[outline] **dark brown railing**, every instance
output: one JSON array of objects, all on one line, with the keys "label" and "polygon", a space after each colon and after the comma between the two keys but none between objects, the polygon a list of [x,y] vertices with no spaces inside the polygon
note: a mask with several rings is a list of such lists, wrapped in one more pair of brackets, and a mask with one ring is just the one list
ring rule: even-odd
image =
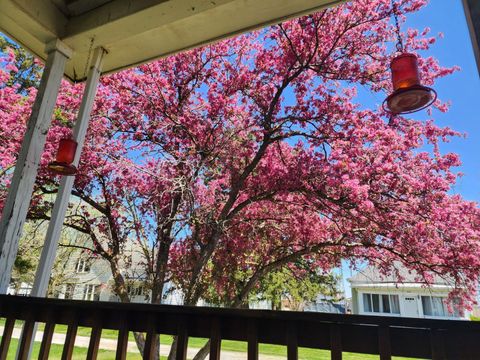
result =
[{"label": "dark brown railing", "polygon": [[92,328],[87,359],[96,359],[102,329],[114,329],[119,330],[116,359],[125,359],[129,332],[134,331],[147,333],[144,359],[151,359],[152,338],[157,334],[178,335],[177,359],[185,360],[189,337],[210,338],[210,359],[219,360],[221,340],[235,340],[248,342],[248,360],[258,359],[258,343],[286,345],[289,360],[298,359],[298,347],[330,350],[332,359],[342,359],[342,352],[378,354],[382,360],[397,356],[433,359],[480,359],[480,323],[467,321],[434,320],[390,317],[268,311],[209,308],[143,304],[130,304],[50,299],[0,295],[0,317],[6,318],[0,349],[0,360],[6,358],[16,319],[24,322],[23,336],[17,353],[21,359],[26,358],[26,350],[31,341],[35,321],[45,323],[39,358],[47,360],[55,324],[64,324],[68,326],[62,359],[71,358],[78,326]]}]

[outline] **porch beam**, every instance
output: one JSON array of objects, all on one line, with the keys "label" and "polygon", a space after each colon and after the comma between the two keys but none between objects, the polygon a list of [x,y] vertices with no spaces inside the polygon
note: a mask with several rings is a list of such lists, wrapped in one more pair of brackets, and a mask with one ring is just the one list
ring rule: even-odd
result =
[{"label": "porch beam", "polygon": [[479,72],[480,74],[480,2],[477,0],[463,0],[463,3],[467,22],[470,32],[473,47],[476,59]]},{"label": "porch beam", "polygon": [[36,26],[38,31],[42,31],[43,35],[44,36],[48,34],[52,37],[62,38],[64,34],[68,19],[57,7],[51,0],[13,0],[15,1],[8,0],[6,1],[1,1],[7,6],[11,6],[15,7],[14,12],[15,16],[28,16],[30,21],[22,24],[23,26],[32,27]]},{"label": "porch beam", "polygon": [[43,152],[47,134],[51,123],[53,112],[65,67],[66,62],[73,52],[57,39],[47,45],[46,51],[48,56],[39,87],[17,161],[0,222],[0,294],[6,293],[10,281],[13,264],[17,254],[19,241],[26,218],[31,199],[41,157]]},{"label": "porch beam", "polygon": [[151,30],[195,15],[197,14],[232,2],[236,0],[217,0],[213,2],[209,0],[178,0],[174,3],[164,0],[114,0],[96,9],[72,18],[68,23],[66,28],[65,37],[66,41],[70,43],[77,37],[86,36],[91,37],[95,36],[95,41],[100,44],[107,44]]},{"label": "porch beam", "polygon": [[[30,295],[37,297],[45,297],[47,293],[48,285],[51,274],[60,236],[74,181],[74,176],[63,176],[61,180],[46,235],[32,290]],[[87,80],[78,115],[73,132],[73,138],[78,144],[74,159],[73,165],[78,166],[82,151],[98,85],[105,51],[103,48],[96,48],[93,55],[91,66],[88,73]]]},{"label": "porch beam", "polygon": [[[66,74],[73,80],[85,62],[91,40],[97,46],[104,46],[110,54],[104,65],[103,73],[109,73],[203,45],[306,14],[340,3],[345,0],[294,0],[177,0],[173,1],[157,0],[113,0],[96,9],[71,18],[67,24],[62,40],[76,50],[76,57],[67,65]],[[82,76],[76,79],[84,81]]]}]

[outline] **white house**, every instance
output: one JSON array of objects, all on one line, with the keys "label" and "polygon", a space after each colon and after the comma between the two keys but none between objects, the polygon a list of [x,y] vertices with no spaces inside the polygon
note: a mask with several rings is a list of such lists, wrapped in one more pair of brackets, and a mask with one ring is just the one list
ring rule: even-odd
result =
[{"label": "white house", "polygon": [[374,266],[369,266],[348,280],[351,284],[352,294],[352,314],[395,316],[440,319],[468,319],[469,315],[466,311],[462,315],[458,309],[454,309],[453,313],[449,312],[446,303],[447,297],[453,286],[446,280],[440,277],[436,276],[433,284],[427,286],[423,283],[416,281],[417,275],[398,265],[399,273],[402,279],[401,283],[395,275],[383,276]]},{"label": "white house", "polygon": [[6,294],[11,295],[15,295],[26,296],[30,295],[31,289],[32,289],[32,285],[28,283],[24,282],[21,282],[19,287],[17,288],[10,286],[7,289],[7,290]]},{"label": "white house", "polygon": [[[72,274],[65,283],[62,284],[56,289],[55,294],[58,298],[81,300],[120,301],[113,291],[114,283],[112,273],[108,262],[100,257],[94,256],[90,256],[84,252],[78,251],[65,265],[67,272]],[[123,276],[126,281],[127,289],[131,302],[137,302],[141,303],[148,302],[151,296],[150,290],[146,289],[144,285],[145,276],[143,272],[143,267],[141,264],[143,260],[139,247],[132,241],[127,241],[122,253],[123,258],[120,264],[121,271]],[[166,284],[162,303],[178,305],[182,304],[183,300],[181,296],[178,292],[171,291],[171,284]]]},{"label": "white house", "polygon": [[110,281],[112,277],[108,264],[105,260],[97,258],[90,257],[83,253],[78,252],[77,256],[72,257],[72,260],[66,263],[67,270],[72,274],[67,283],[62,284],[56,289],[55,293],[57,297],[66,299],[89,300],[100,300],[109,301],[111,296]]}]

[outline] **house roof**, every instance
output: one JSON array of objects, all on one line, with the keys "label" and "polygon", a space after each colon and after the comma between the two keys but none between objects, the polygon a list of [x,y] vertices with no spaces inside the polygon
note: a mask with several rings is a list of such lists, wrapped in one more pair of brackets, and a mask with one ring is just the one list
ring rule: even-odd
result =
[{"label": "house roof", "polygon": [[[426,284],[426,283],[418,280],[418,273],[414,271],[409,270],[400,264],[395,262],[395,267],[398,271],[399,276],[393,273],[386,276],[380,273],[380,271],[374,266],[368,266],[347,280],[353,285],[366,284],[370,285],[379,284],[394,284],[398,283],[407,284]],[[451,283],[446,279],[436,275],[434,275],[434,285],[451,285]],[[398,279],[402,277],[402,282]]]},{"label": "house roof", "polygon": [[105,48],[109,53],[104,62],[103,72],[108,73],[212,42],[221,39],[315,11],[341,2],[341,0],[149,0],[0,0],[0,30],[12,38],[38,57],[45,60],[47,55],[45,49],[47,44],[53,40],[58,39],[73,50],[73,55],[66,65],[65,75],[70,79],[83,80],[85,64],[92,46]]}]

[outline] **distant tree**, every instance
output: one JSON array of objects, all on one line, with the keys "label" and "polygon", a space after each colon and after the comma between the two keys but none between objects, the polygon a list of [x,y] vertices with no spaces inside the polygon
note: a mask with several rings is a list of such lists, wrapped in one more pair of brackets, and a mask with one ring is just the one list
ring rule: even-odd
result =
[{"label": "distant tree", "polygon": [[[320,296],[329,299],[330,302],[341,301],[341,294],[338,288],[339,284],[339,277],[333,274],[322,274],[309,267],[304,261],[301,260],[274,271],[267,273],[263,278],[258,280],[254,289],[248,291],[248,298],[247,298],[238,303],[239,295],[230,293],[230,296],[226,296],[227,292],[219,292],[214,283],[206,290],[202,299],[209,304],[217,306],[238,307],[248,308],[251,303],[262,301],[270,301],[272,310],[282,310],[285,302],[290,310],[302,311],[307,303],[315,301]],[[251,274],[242,274],[232,270],[229,274],[231,284],[235,283],[238,292],[242,293],[249,282]]]},{"label": "distant tree", "polygon": [[[18,291],[22,283],[33,285],[34,280],[45,238],[46,229],[48,224],[44,221],[30,221],[25,224],[24,231],[20,240],[19,247],[12,272],[11,283],[11,287]],[[58,249],[49,283],[48,292],[48,296],[53,296],[60,285],[65,283],[71,276],[66,269],[66,264],[70,261],[75,249],[71,246],[65,246],[75,243],[81,243],[78,236],[70,229],[65,229],[62,235],[61,242],[63,246]]]},{"label": "distant tree", "polygon": [[[231,257],[228,262],[224,260],[223,265],[217,264],[209,264],[212,269],[209,285],[201,298],[208,303],[215,306],[248,308],[250,303],[261,301],[270,301],[273,310],[282,310],[282,302],[287,302],[290,309],[302,311],[306,303],[314,301],[319,296],[329,298],[333,301],[338,301],[342,298],[339,289],[339,277],[331,273],[327,273],[316,267],[314,261],[302,258],[288,262],[272,271],[262,272],[260,266],[253,268],[254,260],[249,260],[247,255],[247,259]],[[243,268],[245,263],[251,264],[248,269]],[[250,254],[254,257],[259,255],[258,252]],[[256,277],[258,273],[262,273],[261,277]],[[223,288],[221,284],[228,287]]]},{"label": "distant tree", "polygon": [[25,230],[24,234],[20,240],[17,256],[15,260],[10,283],[15,292],[19,290],[22,283],[32,285],[37,265],[38,265],[38,259],[40,255],[40,250],[39,245],[35,238],[32,238],[30,233],[31,229],[31,224],[27,223],[25,226]]},{"label": "distant tree", "polygon": [[289,310],[302,311],[307,303],[313,302],[320,296],[328,298],[333,302],[341,299],[341,295],[338,288],[339,282],[339,277],[332,274],[322,274],[310,267],[308,263],[302,264],[292,264],[274,272],[269,273],[264,280],[260,281],[257,289],[251,293],[250,297],[251,301],[260,300],[270,301],[273,310],[282,310],[283,306],[283,302],[287,302]]}]

